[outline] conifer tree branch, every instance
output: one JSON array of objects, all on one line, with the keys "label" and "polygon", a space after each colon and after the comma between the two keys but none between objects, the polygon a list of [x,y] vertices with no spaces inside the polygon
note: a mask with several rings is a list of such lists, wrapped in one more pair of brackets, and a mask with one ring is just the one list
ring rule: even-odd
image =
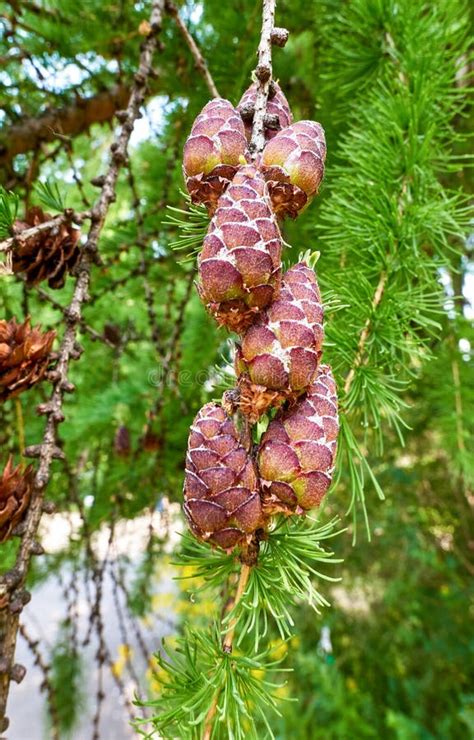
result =
[{"label": "conifer tree branch", "polygon": [[[417,31],[392,23],[392,11],[386,6],[382,25],[349,7],[344,11],[345,25],[328,13],[328,38],[334,38],[325,56],[326,94],[340,99],[340,122],[352,112],[351,130],[341,139],[342,164],[334,166],[337,176],[333,193],[321,210],[324,240],[331,244],[334,274],[329,280],[350,307],[346,326],[342,313],[327,327],[345,393],[339,461],[346,460],[352,498],[349,508],[356,522],[356,501],[361,507],[368,528],[364,489],[370,481],[381,500],[384,496],[372,470],[370,459],[383,453],[384,421],[403,439],[403,410],[407,405],[402,394],[431,354],[432,337],[439,335],[443,304],[437,271],[458,249],[456,240],[462,241],[465,222],[463,199],[440,182],[439,173],[450,169],[451,120],[463,107],[462,97],[455,88],[460,55],[464,46],[462,25],[438,24],[437,9],[427,9],[426,15],[416,15]],[[382,52],[372,49],[379,58],[367,80],[367,68],[363,63],[368,28],[375,39],[379,33]],[[360,422],[361,432],[350,431],[349,416]],[[423,46],[427,67],[416,65]],[[426,141],[426,146],[413,145],[414,141]],[[435,31],[436,43],[427,42]],[[363,190],[370,185],[370,198]]]},{"label": "conifer tree branch", "polygon": [[213,726],[218,703],[220,691],[216,691],[216,693],[214,697],[206,718],[203,731],[202,740],[210,740],[212,733]]},{"label": "conifer tree branch", "polygon": [[[257,80],[257,89],[250,147],[252,158],[256,159],[261,153],[265,145],[264,123],[270,86],[272,79],[272,43],[276,42],[273,37],[276,0],[263,0],[261,37],[258,49],[258,64],[254,74]],[[259,544],[257,540],[248,547],[248,552],[242,554],[241,563],[236,592],[232,605],[234,612],[224,633],[222,644],[222,651],[228,654],[232,652],[235,633],[239,620],[237,609],[246,589],[252,569],[256,564],[258,558]],[[219,688],[216,692],[206,717],[202,736],[204,740],[210,740],[212,733],[221,689]],[[249,429],[250,425],[247,417],[239,412],[238,415],[245,428]],[[228,614],[226,609],[223,614]]]},{"label": "conifer tree branch", "polygon": [[[138,67],[127,106],[122,117],[122,126],[111,148],[111,160],[103,182],[101,192],[90,213],[91,223],[87,240],[81,252],[80,262],[76,269],[77,279],[66,319],[66,327],[58,354],[58,359],[54,370],[50,375],[53,387],[49,401],[41,409],[47,419],[42,441],[37,452],[39,463],[34,482],[31,503],[26,517],[24,532],[17,556],[15,567],[0,580],[0,651],[2,658],[0,666],[0,731],[4,731],[9,725],[5,713],[11,678],[21,680],[25,669],[13,665],[21,606],[29,600],[22,595],[32,555],[42,551],[36,540],[37,532],[43,510],[44,493],[50,478],[52,460],[58,456],[57,427],[64,419],[62,408],[65,393],[69,390],[68,371],[71,360],[79,358],[81,351],[76,342],[77,329],[81,321],[83,304],[87,301],[92,263],[97,259],[98,243],[109,208],[115,199],[115,190],[119,172],[126,160],[129,140],[143,100],[147,83],[152,70],[152,61],[158,42],[157,35],[161,28],[164,0],[155,0],[152,7],[149,33],[143,44]],[[20,608],[10,609],[11,604],[20,602]]]},{"label": "conifer tree branch", "polygon": [[166,9],[175,20],[178,27],[194,59],[196,67],[203,78],[212,97],[216,98],[220,96],[214,81],[211,75],[207,64],[200,50],[191,34],[179,14],[178,9],[172,0],[166,0]]}]

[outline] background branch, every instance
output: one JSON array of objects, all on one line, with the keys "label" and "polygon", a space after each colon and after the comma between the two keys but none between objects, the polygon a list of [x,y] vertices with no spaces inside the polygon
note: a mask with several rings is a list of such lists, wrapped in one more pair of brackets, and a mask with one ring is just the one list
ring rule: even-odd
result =
[{"label": "background branch", "polygon": [[0,144],[0,168],[8,165],[15,156],[38,148],[43,143],[55,141],[58,136],[72,138],[88,130],[93,124],[111,121],[117,111],[122,109],[127,105],[132,89],[130,85],[119,84],[108,90],[102,91],[88,98],[80,98],[72,104],[63,108],[51,110],[38,117],[25,119],[14,125],[1,135]]},{"label": "background branch", "polygon": [[203,78],[212,97],[220,97],[214,81],[211,75],[207,64],[200,50],[191,34],[179,14],[177,7],[171,0],[167,0],[166,4],[166,8],[175,20],[178,27],[194,59],[196,68]]},{"label": "background branch", "polygon": [[111,160],[105,176],[99,197],[91,210],[91,224],[86,243],[82,249],[73,296],[67,312],[67,325],[59,350],[57,363],[51,376],[53,390],[48,403],[44,405],[41,412],[47,416],[46,426],[39,449],[39,465],[35,478],[31,502],[25,523],[25,528],[14,569],[3,577],[0,583],[0,596],[3,606],[0,615],[0,644],[2,659],[0,678],[0,732],[9,726],[5,714],[14,656],[20,611],[10,611],[9,605],[16,592],[23,592],[32,553],[38,552],[36,536],[43,509],[44,492],[50,477],[51,465],[57,445],[57,427],[64,419],[62,408],[64,395],[69,388],[68,373],[70,361],[79,357],[81,351],[76,342],[77,329],[81,321],[83,303],[88,299],[91,266],[96,256],[100,234],[110,205],[115,199],[115,188],[119,172],[126,160],[128,143],[143,100],[148,79],[151,73],[153,56],[157,45],[157,34],[161,27],[164,0],[154,0],[150,23],[150,32],[143,45],[138,68],[127,106],[123,116],[121,129],[111,147]]}]

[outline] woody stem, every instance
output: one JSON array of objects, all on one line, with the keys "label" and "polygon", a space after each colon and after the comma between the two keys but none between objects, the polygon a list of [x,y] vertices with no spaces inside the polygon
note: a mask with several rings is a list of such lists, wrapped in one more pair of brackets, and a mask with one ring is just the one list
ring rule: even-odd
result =
[{"label": "woody stem", "polygon": [[[245,591],[252,567],[246,564],[242,564],[236,592],[232,608],[235,608],[240,601]],[[219,698],[220,690],[218,690],[214,696],[213,701],[206,717],[202,738],[202,740],[210,740]],[[230,621],[229,625],[224,637],[222,646],[225,653],[231,653],[235,631],[238,620],[235,615]]]}]

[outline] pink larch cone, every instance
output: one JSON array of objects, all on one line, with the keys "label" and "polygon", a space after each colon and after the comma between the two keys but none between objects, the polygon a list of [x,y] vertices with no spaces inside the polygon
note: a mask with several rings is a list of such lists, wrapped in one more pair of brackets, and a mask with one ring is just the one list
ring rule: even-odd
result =
[{"label": "pink larch cone", "polygon": [[225,194],[220,199],[198,259],[199,282],[198,288],[201,299],[218,323],[238,333],[244,331],[255,319],[257,314],[277,298],[281,276],[281,258],[282,240],[276,219],[272,211],[266,185],[261,175],[252,164],[241,167]]},{"label": "pink larch cone", "polygon": [[210,214],[214,212],[219,197],[228,186],[247,153],[247,144],[243,122],[238,112],[229,101],[219,98],[209,102],[196,118],[184,147],[183,160],[183,171],[187,188],[193,202],[197,204],[205,204]]},{"label": "pink larch cone", "polygon": [[324,174],[324,165],[326,154],[324,130],[320,124],[312,121],[299,121],[277,133],[266,145],[262,155],[261,168],[268,185],[274,209],[280,219],[286,216],[295,218],[317,193]]},{"label": "pink larch cone", "polygon": [[239,380],[241,410],[254,422],[271,406],[275,406],[287,399],[292,402],[309,388],[315,377],[321,354],[323,339],[323,308],[315,273],[302,261],[294,266],[284,275],[279,298],[269,306],[246,332],[236,355],[236,369]]},{"label": "pink larch cone", "polygon": [[219,404],[208,403],[198,412],[189,434],[184,487],[184,508],[191,530],[197,538],[210,542],[228,551],[251,540],[252,535],[263,523],[263,517],[257,477],[254,462],[248,453],[248,447],[237,430],[233,421]]},{"label": "pink larch cone", "polygon": [[261,441],[258,457],[258,465],[261,482],[264,510],[269,514],[279,511],[289,514],[301,514],[319,505],[330,485],[334,467],[339,426],[338,419],[336,387],[329,365],[320,365],[316,379],[307,394],[288,411],[279,413],[270,424]]}]

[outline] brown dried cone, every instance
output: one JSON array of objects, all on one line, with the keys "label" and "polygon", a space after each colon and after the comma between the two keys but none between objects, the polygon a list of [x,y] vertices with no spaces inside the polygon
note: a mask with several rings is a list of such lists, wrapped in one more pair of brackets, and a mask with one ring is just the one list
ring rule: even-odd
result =
[{"label": "brown dried cone", "polygon": [[210,214],[214,213],[219,196],[224,192],[247,153],[247,144],[244,127],[240,115],[230,102],[224,99],[216,98],[208,103],[194,121],[190,134],[185,144],[183,155],[183,171],[187,188],[193,202],[197,204],[205,204]]},{"label": "brown dried cone", "polygon": [[[275,116],[278,123],[274,129],[267,125],[264,129],[265,141],[269,141],[277,134],[278,130],[285,128],[291,124],[293,119],[289,104],[278,83],[272,81],[266,111],[267,115]],[[252,124],[258,87],[257,83],[253,83],[246,91],[243,95],[238,105],[238,109],[244,122],[247,139],[250,142],[252,134]]]},{"label": "brown dried cone", "polygon": [[233,421],[219,405],[209,402],[199,412],[195,418],[189,434],[184,487],[184,509],[191,529],[197,538],[208,541],[227,550],[250,542],[252,534],[264,524],[257,478],[254,462],[248,452],[249,446],[238,431]]},{"label": "brown dried cone", "polygon": [[324,334],[323,329],[323,307],[315,273],[304,262],[300,262],[287,271],[283,278],[280,295],[247,331],[236,353],[236,371],[239,378],[240,408],[253,424],[271,406],[275,406],[287,399],[293,401],[308,389],[315,377],[320,358]]},{"label": "brown dried cone", "polygon": [[280,511],[289,514],[300,514],[319,505],[331,483],[335,460],[338,430],[339,431],[336,388],[331,369],[328,365],[321,365],[318,370],[317,378],[306,395],[292,408],[279,414],[269,425],[261,441],[258,456],[258,464],[261,483],[264,509],[268,514]]},{"label": "brown dried cone", "polygon": [[295,123],[280,132],[266,144],[261,161],[261,169],[268,184],[274,210],[279,218],[287,216],[295,218],[317,193],[324,174],[324,165],[326,154],[325,132],[319,123],[304,120]]},{"label": "brown dried cone", "polygon": [[141,446],[144,451],[149,452],[155,452],[159,450],[163,447],[163,438],[155,433],[151,429],[147,429],[143,435],[140,440]]},{"label": "brown dried cone", "polygon": [[34,471],[30,464],[24,471],[19,464],[16,468],[13,467],[12,458],[10,455],[0,479],[0,543],[5,542],[11,535],[16,526],[20,524],[25,514],[30,501],[33,483]]},{"label": "brown dried cone", "polygon": [[281,273],[281,257],[282,241],[277,222],[271,208],[266,185],[261,175],[252,164],[241,168],[226,192],[219,200],[217,209],[211,223],[198,259],[199,282],[198,289],[201,299],[218,323],[241,334],[255,319],[258,312],[270,304],[278,295]]},{"label": "brown dried cone", "polygon": [[41,380],[46,371],[53,342],[56,335],[55,331],[42,332],[39,326],[35,328],[30,328],[30,318],[26,319],[23,324],[18,324],[14,318],[9,321],[0,320],[0,401],[4,401],[28,389]]},{"label": "brown dried cone", "polygon": [[39,207],[33,207],[27,212],[25,221],[15,221],[13,231],[16,238],[12,256],[12,268],[15,273],[25,273],[27,285],[34,285],[46,280],[50,288],[60,288],[64,285],[67,273],[73,269],[79,258],[80,254],[79,241],[80,231],[72,227],[71,223],[62,223],[54,225],[50,230],[41,232],[35,236],[25,239],[21,236],[23,231],[52,219],[51,215],[43,212]]}]

